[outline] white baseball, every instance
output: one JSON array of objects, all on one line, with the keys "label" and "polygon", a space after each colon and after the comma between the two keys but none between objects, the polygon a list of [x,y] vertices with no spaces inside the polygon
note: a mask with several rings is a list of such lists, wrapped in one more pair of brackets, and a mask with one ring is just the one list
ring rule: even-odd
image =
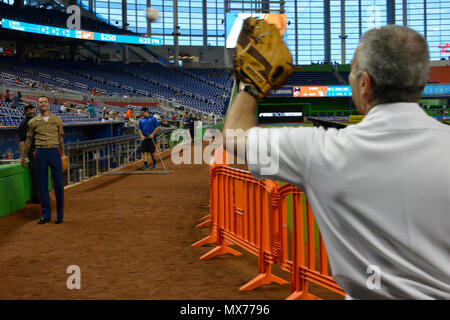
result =
[{"label": "white baseball", "polygon": [[147,13],[147,21],[150,23],[158,19],[159,17],[159,11],[160,10],[149,7],[147,9],[146,15]]}]

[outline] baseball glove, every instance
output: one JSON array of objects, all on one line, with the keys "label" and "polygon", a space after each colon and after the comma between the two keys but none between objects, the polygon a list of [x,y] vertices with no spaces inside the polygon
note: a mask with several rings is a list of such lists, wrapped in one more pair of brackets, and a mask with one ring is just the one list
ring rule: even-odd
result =
[{"label": "baseball glove", "polygon": [[64,174],[67,171],[68,167],[68,161],[67,156],[63,156],[62,158],[61,156],[62,166],[62,170]]},{"label": "baseball glove", "polygon": [[244,20],[243,27],[239,36],[236,47],[236,52],[234,57],[235,77],[240,81],[255,86],[259,92],[255,98],[259,100],[268,95],[271,90],[276,89],[282,86],[292,72],[292,56],[275,25],[269,24],[265,21],[251,17]]}]

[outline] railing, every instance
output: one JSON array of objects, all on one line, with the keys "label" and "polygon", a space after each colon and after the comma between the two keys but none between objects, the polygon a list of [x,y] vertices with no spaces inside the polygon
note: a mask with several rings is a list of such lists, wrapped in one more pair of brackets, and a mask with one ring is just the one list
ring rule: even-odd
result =
[{"label": "railing", "polygon": [[[68,185],[75,182],[79,182],[104,172],[109,171],[113,168],[119,168],[139,160],[140,153],[139,149],[140,141],[138,134],[131,134],[118,137],[90,140],[80,142],[68,143],[65,146],[65,152],[68,158],[68,168],[66,176],[66,184]],[[158,150],[161,152],[169,147],[170,134],[173,129],[163,129],[158,131],[155,139],[157,143]]]},{"label": "railing", "polygon": [[38,73],[39,78],[40,77],[43,77],[48,79],[52,79],[52,78],[49,74],[43,73]]},{"label": "railing", "polygon": [[12,74],[7,73],[5,72],[1,72],[0,75],[1,77],[11,80],[15,80],[17,77]]},{"label": "railing", "polygon": [[[137,135],[134,134],[115,138],[98,139],[65,144],[65,152],[68,158],[67,185],[72,184],[72,178],[74,178],[74,182],[82,181],[88,177],[95,176],[102,172],[111,170],[112,167],[120,167],[121,164],[128,164],[129,155],[133,151],[137,149]],[[124,155],[120,146],[125,144],[127,147],[128,154]]]},{"label": "railing", "polygon": [[139,94],[140,94],[144,95],[149,96],[149,93],[146,91],[138,89],[136,92]]},{"label": "railing", "polygon": [[133,87],[126,85],[122,85],[121,88],[122,88],[129,91],[133,92],[134,88],[133,90]]},{"label": "railing", "polygon": [[66,79],[60,78],[61,77],[56,77],[55,80],[62,83],[67,84],[70,82]]},{"label": "railing", "polygon": [[119,87],[119,84],[116,82],[109,80],[107,81],[107,85],[116,86],[114,87]]},{"label": "railing", "polygon": [[99,82],[104,83],[104,79],[100,77],[94,76],[91,78],[95,81]]},{"label": "railing", "polygon": [[86,89],[87,91],[88,87],[86,84],[78,83],[80,82],[75,82],[73,85],[80,88],[85,89]]}]

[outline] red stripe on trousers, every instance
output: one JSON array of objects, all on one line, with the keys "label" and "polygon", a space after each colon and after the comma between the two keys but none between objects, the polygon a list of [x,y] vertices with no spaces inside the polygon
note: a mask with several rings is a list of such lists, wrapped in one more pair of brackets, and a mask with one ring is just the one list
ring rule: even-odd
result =
[{"label": "red stripe on trousers", "polygon": [[[63,187],[62,202],[62,207],[64,211],[64,175],[62,171],[62,182],[61,182]],[[60,154],[61,162],[61,166],[62,164],[62,156],[60,148],[59,147],[57,148]],[[66,169],[69,170],[69,168]]]},{"label": "red stripe on trousers", "polygon": [[[33,160],[35,168],[35,173],[37,173],[36,156],[37,149],[35,149],[35,151],[33,153]],[[38,189],[39,195],[39,199],[41,211],[41,217],[42,215],[42,202],[41,198],[40,187]]]}]

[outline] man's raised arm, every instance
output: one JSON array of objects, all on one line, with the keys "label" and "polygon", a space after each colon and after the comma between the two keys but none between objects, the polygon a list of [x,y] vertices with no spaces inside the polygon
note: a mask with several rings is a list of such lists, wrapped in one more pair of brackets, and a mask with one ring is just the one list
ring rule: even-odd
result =
[{"label": "man's raised arm", "polygon": [[245,92],[239,92],[237,95],[228,112],[223,129],[224,141],[224,149],[231,154],[237,155],[237,150],[245,150],[246,138],[248,130],[257,125],[256,112],[256,99]]}]

